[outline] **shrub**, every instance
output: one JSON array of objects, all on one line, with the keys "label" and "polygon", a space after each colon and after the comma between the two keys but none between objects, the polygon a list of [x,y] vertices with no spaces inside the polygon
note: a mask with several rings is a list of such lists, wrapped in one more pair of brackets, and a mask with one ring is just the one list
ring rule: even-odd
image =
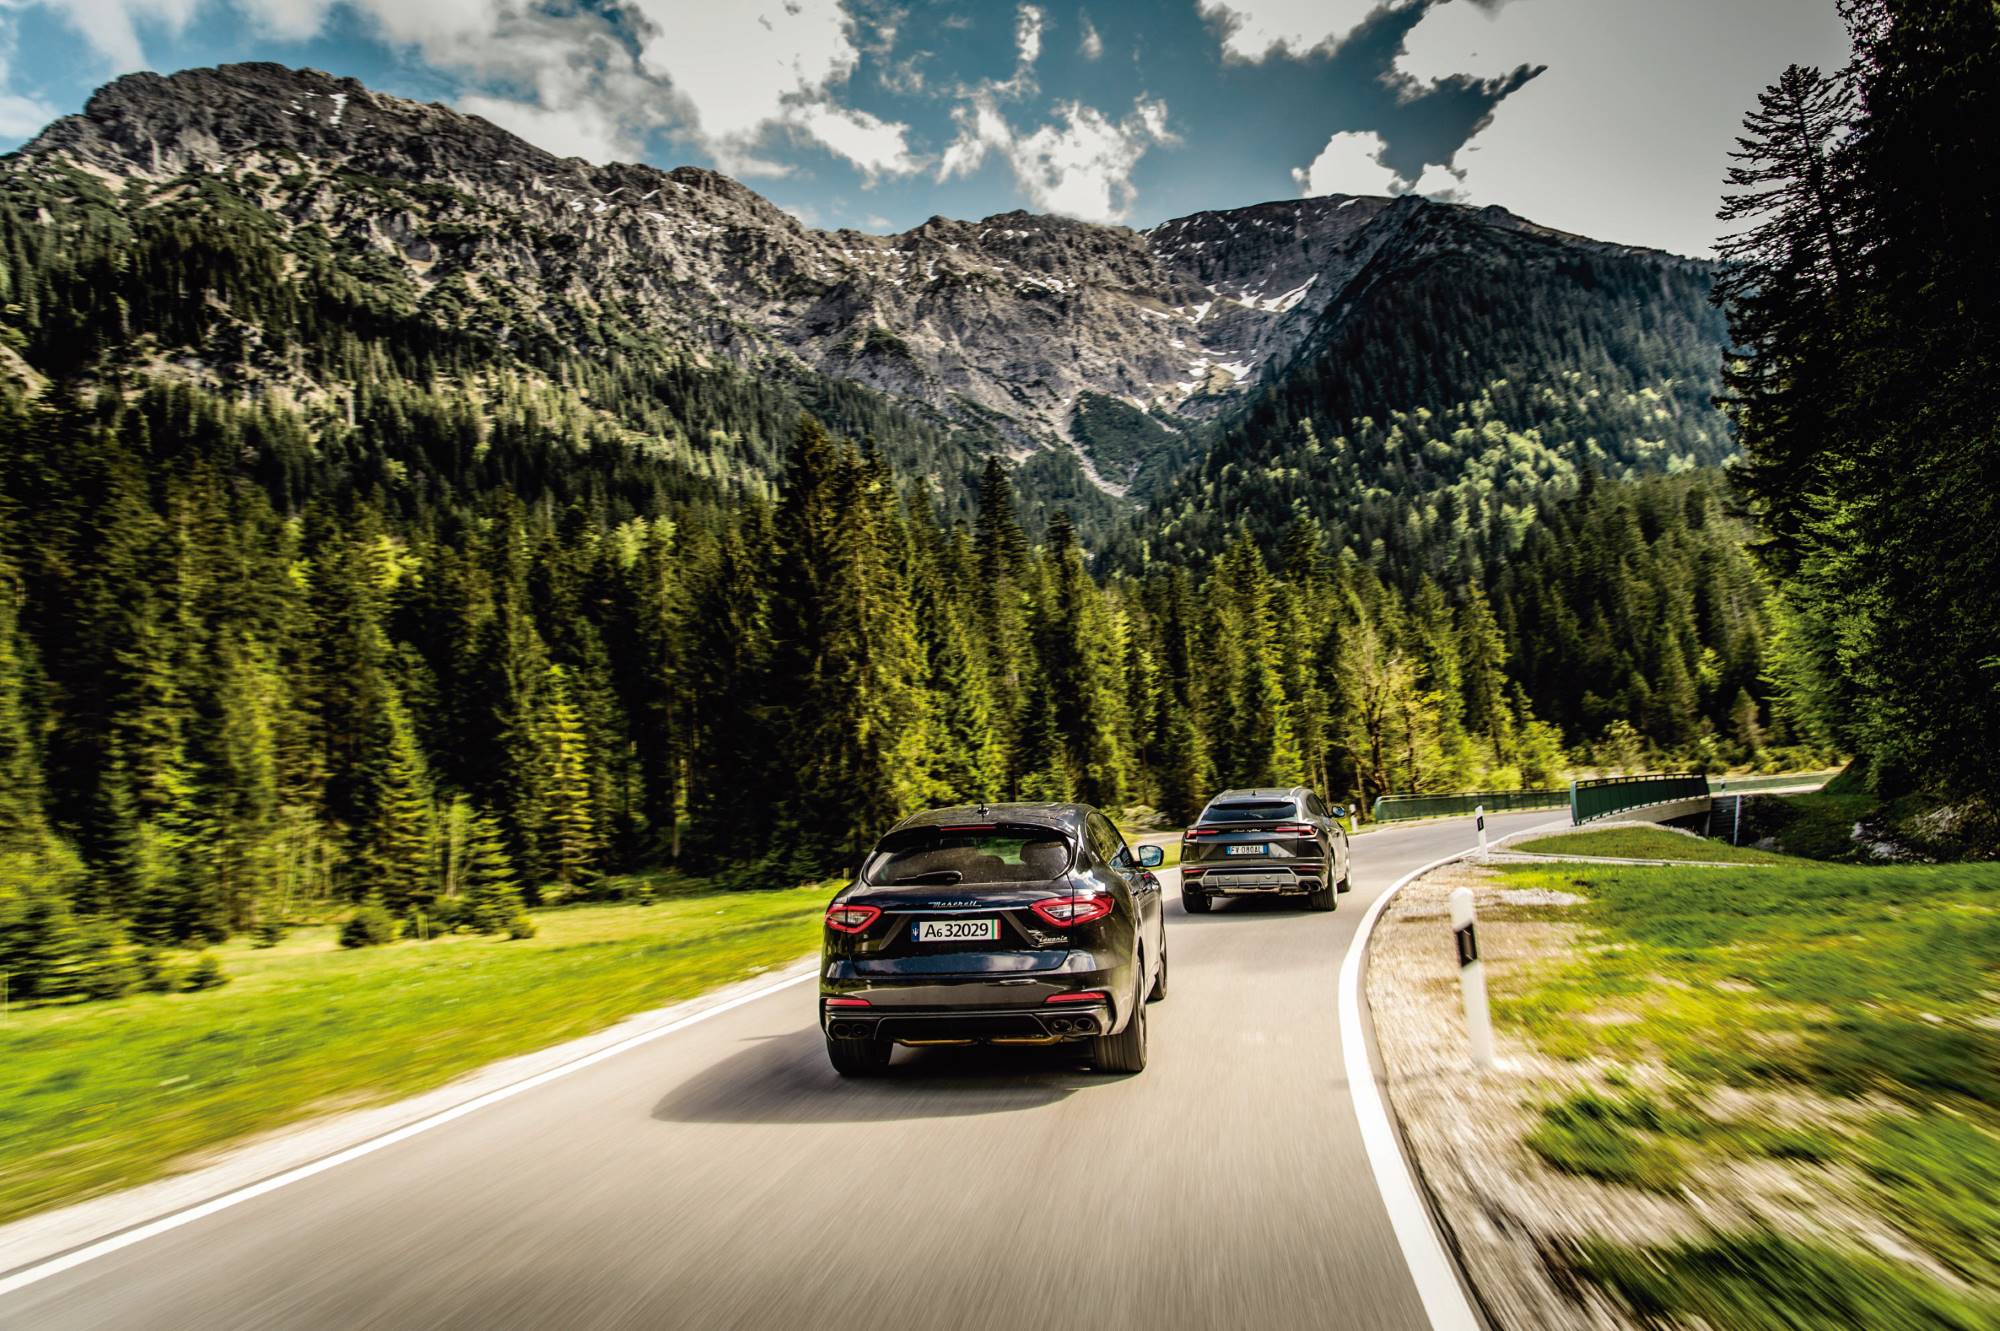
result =
[{"label": "shrub", "polygon": [[442,897],[433,902],[428,917],[433,935],[452,932],[468,926],[468,911],[465,899],[460,897]]},{"label": "shrub", "polygon": [[76,957],[83,941],[68,903],[75,895],[84,877],[80,862],[67,848],[58,845],[45,850],[0,853],[0,970],[10,974],[9,990],[15,1000],[49,999],[74,993]]},{"label": "shrub", "polygon": [[507,930],[510,939],[526,939],[534,937],[537,931],[537,927],[531,916],[523,912],[514,916],[508,925]]},{"label": "shrub", "polygon": [[340,947],[349,948],[384,945],[394,940],[396,933],[396,921],[379,902],[371,900],[363,905],[341,926],[338,936]]},{"label": "shrub", "polygon": [[121,931],[109,921],[92,921],[79,928],[80,941],[72,981],[74,991],[89,1000],[109,1000],[124,996],[139,984],[140,972],[127,952]]},{"label": "shrub", "polygon": [[273,948],[282,940],[286,931],[285,926],[281,920],[274,918],[261,919],[254,931],[254,945],[258,948]]},{"label": "shrub", "polygon": [[229,982],[218,959],[212,954],[203,952],[187,974],[182,986],[185,991],[195,992],[217,988]]},{"label": "shrub", "polygon": [[177,987],[180,978],[170,959],[158,948],[147,946],[139,949],[132,958],[138,976],[137,987],[146,993],[167,993]]}]

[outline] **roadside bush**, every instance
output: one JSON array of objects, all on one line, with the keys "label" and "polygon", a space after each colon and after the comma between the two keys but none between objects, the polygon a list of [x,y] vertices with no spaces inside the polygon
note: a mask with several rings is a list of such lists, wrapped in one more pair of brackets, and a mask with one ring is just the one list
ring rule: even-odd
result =
[{"label": "roadside bush", "polygon": [[146,946],[139,949],[132,958],[137,975],[137,986],[142,992],[157,993],[170,992],[179,985],[180,975],[168,956],[156,947]]},{"label": "roadside bush", "polygon": [[379,902],[371,900],[363,905],[340,927],[337,940],[343,948],[355,948],[384,945],[393,941],[396,935],[396,921]]},{"label": "roadside bush", "polygon": [[433,935],[454,932],[468,926],[468,911],[465,899],[458,897],[444,897],[436,900],[430,909],[429,918]]},{"label": "roadside bush", "polygon": [[219,961],[213,954],[203,952],[188,972],[181,987],[188,992],[196,992],[218,988],[228,983],[228,978]]},{"label": "roadside bush", "polygon": [[127,950],[121,931],[109,921],[91,921],[78,929],[79,944],[70,987],[84,998],[95,1001],[115,999],[132,991],[139,983],[140,973]]},{"label": "roadside bush", "polygon": [[0,970],[10,974],[9,990],[16,1001],[55,998],[73,992],[77,954],[82,942],[77,923],[67,903],[82,882],[82,864],[68,848],[59,845],[48,849],[0,854]]},{"label": "roadside bush", "polygon": [[507,926],[509,939],[529,939],[536,935],[537,927],[531,916],[524,912],[514,916]]},{"label": "roadside bush", "polygon": [[254,931],[254,946],[261,949],[274,948],[284,938],[286,930],[282,921],[274,918],[261,919]]}]

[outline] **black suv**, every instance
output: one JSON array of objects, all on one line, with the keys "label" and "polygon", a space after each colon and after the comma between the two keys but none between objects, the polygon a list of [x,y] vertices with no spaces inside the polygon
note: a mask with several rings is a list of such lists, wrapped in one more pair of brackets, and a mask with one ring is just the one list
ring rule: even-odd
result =
[{"label": "black suv", "polygon": [[1308,788],[1230,790],[1216,796],[1183,834],[1181,900],[1188,913],[1206,913],[1215,897],[1238,895],[1302,895],[1313,910],[1333,910],[1339,894],[1350,890],[1350,858],[1347,832],[1337,820],[1348,812],[1342,805],[1329,808]]},{"label": "black suv", "polygon": [[1080,1043],[1101,1071],[1136,1073],[1146,1062],[1145,1003],[1165,997],[1168,978],[1162,888],[1152,871],[1164,858],[1158,846],[1141,846],[1136,855],[1101,811],[1077,804],[1008,804],[944,809],[908,817],[885,835],[863,864],[856,881],[837,894],[826,912],[819,1013],[830,1060],[843,1076],[869,1075],[887,1067],[893,1045]]}]

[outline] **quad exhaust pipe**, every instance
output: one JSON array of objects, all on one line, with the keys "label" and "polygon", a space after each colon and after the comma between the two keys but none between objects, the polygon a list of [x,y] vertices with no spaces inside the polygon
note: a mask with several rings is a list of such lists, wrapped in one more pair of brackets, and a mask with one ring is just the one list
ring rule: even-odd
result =
[{"label": "quad exhaust pipe", "polygon": [[1074,1018],[1061,1016],[1046,1019],[1045,1025],[1052,1034],[1061,1035],[1095,1035],[1098,1030],[1097,1020],[1091,1015],[1083,1015]]},{"label": "quad exhaust pipe", "polygon": [[868,1024],[859,1022],[834,1022],[829,1029],[829,1033],[833,1038],[846,1040],[867,1038],[871,1032]]}]

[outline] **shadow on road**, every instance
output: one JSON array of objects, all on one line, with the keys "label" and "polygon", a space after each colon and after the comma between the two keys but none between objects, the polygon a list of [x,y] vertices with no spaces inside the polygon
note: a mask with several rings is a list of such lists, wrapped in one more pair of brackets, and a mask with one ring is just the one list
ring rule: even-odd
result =
[{"label": "shadow on road", "polygon": [[667,1095],[654,1108],[652,1118],[662,1121],[791,1124],[868,1122],[1014,1112],[1057,1103],[1073,1094],[1123,1080],[1094,1074],[1083,1067],[1080,1051],[1057,1048],[963,1047],[897,1050],[888,1071],[877,1079],[843,1080],[832,1071],[816,1028],[758,1042],[708,1068]]},{"label": "shadow on road", "polygon": [[1247,896],[1215,900],[1206,914],[1189,914],[1176,898],[1169,898],[1168,913],[1177,925],[1218,926],[1226,925],[1231,917],[1316,914],[1308,909],[1302,897],[1266,896]]}]

